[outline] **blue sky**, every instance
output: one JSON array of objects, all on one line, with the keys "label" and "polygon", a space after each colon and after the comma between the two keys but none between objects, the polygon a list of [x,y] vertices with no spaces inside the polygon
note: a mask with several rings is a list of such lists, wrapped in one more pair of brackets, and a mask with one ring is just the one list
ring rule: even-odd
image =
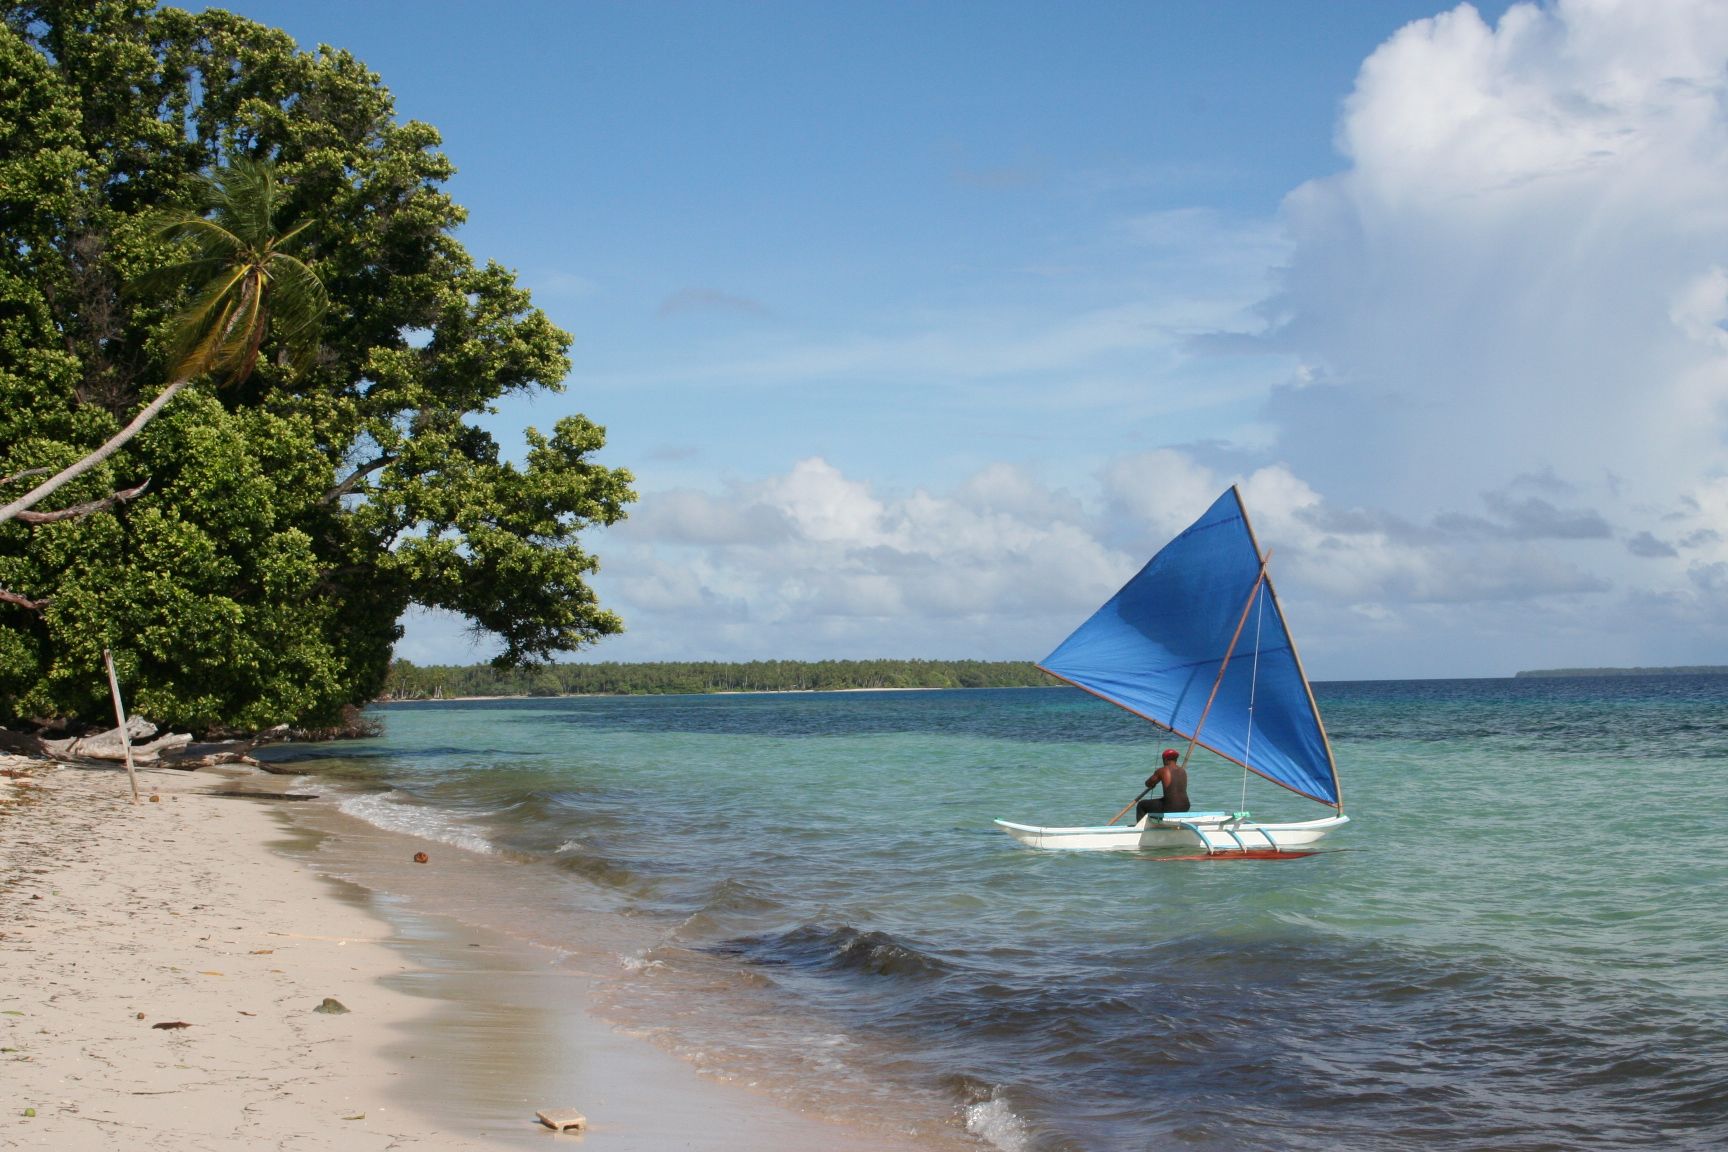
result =
[{"label": "blue sky", "polygon": [[[1384,0],[1318,3],[518,4],[258,2],[227,5],[315,44],[345,46],[381,74],[401,114],[442,130],[471,252],[509,265],[575,342],[568,392],[505,409],[488,421],[503,441],[578,409],[609,427],[606,461],[633,469],[643,498],[627,523],[591,537],[605,567],[595,584],[630,627],[586,658],[1040,657],[1226,485],[1242,481],[1310,671],[1317,678],[1483,675],[1554,665],[1728,663],[1728,333],[1728,6],[1695,0],[1609,0],[1464,6]],[[419,662],[467,662],[490,654],[451,620],[416,616],[398,653]]]}]

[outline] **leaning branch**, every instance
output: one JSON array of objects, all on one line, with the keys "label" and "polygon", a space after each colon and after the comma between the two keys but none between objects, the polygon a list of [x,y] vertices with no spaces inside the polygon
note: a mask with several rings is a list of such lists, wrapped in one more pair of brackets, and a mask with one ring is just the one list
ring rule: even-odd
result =
[{"label": "leaning branch", "polygon": [[40,614],[48,605],[48,600],[33,600],[25,596],[0,588],[0,603],[13,604]]},{"label": "leaning branch", "polygon": [[78,518],[111,509],[134,499],[143,493],[149,485],[148,479],[143,483],[132,488],[120,490],[100,499],[53,512],[43,513],[24,511],[16,514],[16,519],[24,523],[38,525]]},{"label": "leaning branch", "polygon": [[181,378],[168,385],[156,399],[143,409],[120,431],[99,448],[61,471],[23,496],[0,508],[0,524],[17,518],[19,514],[31,508],[65,484],[104,462],[134,437],[188,382],[188,378]]}]

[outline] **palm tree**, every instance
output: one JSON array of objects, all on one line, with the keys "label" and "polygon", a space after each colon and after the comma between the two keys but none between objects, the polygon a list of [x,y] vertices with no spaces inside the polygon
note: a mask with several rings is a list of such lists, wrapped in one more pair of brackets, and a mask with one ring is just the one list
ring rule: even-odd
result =
[{"label": "palm tree", "polygon": [[205,211],[165,214],[157,228],[159,237],[185,243],[189,258],[139,277],[134,288],[201,280],[195,300],[172,320],[168,386],[124,427],[100,447],[0,509],[0,523],[14,519],[65,484],[106,460],[132,439],[178,392],[199,376],[214,373],[224,385],[242,382],[253,373],[266,334],[274,329],[292,367],[302,368],[315,350],[318,327],[328,303],[322,284],[308,266],[283,250],[307,230],[308,221],[277,232],[275,220],[283,205],[285,189],[271,163],[237,158],[204,182]]}]

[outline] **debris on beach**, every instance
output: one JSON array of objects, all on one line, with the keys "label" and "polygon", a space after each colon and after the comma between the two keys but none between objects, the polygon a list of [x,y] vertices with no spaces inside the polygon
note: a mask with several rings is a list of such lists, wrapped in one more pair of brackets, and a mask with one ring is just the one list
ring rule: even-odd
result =
[{"label": "debris on beach", "polygon": [[572,1109],[553,1109],[535,1112],[537,1119],[544,1125],[558,1132],[584,1129],[587,1125],[587,1118],[582,1112]]},{"label": "debris on beach", "polygon": [[119,727],[60,739],[14,733],[0,727],[0,775],[14,776],[33,762],[44,760],[77,765],[124,761],[128,742],[136,766],[161,767],[187,771],[227,764],[239,764],[278,774],[300,774],[294,766],[272,766],[249,755],[259,745],[286,739],[289,730],[283,725],[244,739],[198,742],[188,733],[159,734],[155,725],[135,715],[127,719],[124,737]]},{"label": "debris on beach", "polygon": [[163,755],[184,748],[192,742],[190,734],[168,734],[151,741],[158,731],[155,725],[134,715],[127,719],[124,736],[120,728],[59,740],[41,740],[41,746],[48,755],[59,762],[102,761],[120,761],[125,759],[129,750],[133,763],[142,766],[153,766],[160,762]]},{"label": "debris on beach", "polygon": [[414,853],[413,862],[423,864],[429,862],[429,855],[423,851]]},{"label": "debris on beach", "polygon": [[311,1011],[322,1014],[345,1014],[351,1011],[340,1001],[333,997],[327,997]]},{"label": "debris on beach", "polygon": [[167,1021],[153,1024],[151,1028],[161,1030],[175,1030],[187,1028],[192,1026],[189,1022],[181,1021]]}]

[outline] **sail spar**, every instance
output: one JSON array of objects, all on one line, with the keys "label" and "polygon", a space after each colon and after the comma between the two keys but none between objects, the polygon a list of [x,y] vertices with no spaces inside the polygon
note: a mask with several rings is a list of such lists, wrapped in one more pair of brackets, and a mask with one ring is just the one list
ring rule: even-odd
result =
[{"label": "sail spar", "polygon": [[1167,729],[1206,748],[1300,794],[1341,809],[1336,769],[1323,727],[1236,488],[1232,486],[1203,516],[1155,555],[1146,566],[1040,664],[1045,671]]}]

